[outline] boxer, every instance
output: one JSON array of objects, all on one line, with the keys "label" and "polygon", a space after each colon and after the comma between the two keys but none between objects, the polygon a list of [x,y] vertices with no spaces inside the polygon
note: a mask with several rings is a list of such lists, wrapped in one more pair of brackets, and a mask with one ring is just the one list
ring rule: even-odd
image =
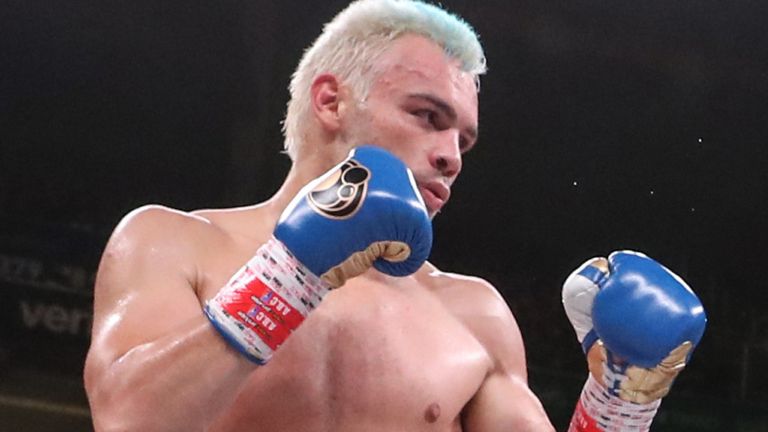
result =
[{"label": "boxer", "polygon": [[462,167],[462,156],[476,144],[478,124],[478,77],[485,72],[485,56],[474,32],[464,21],[436,6],[409,0],[359,0],[335,17],[304,55],[290,83],[291,96],[285,121],[285,148],[293,163],[281,188],[266,202],[240,208],[186,212],[159,206],[145,206],[128,214],[117,226],[104,251],[95,287],[93,336],[85,367],[85,383],[96,430],[321,431],[553,431],[539,400],[528,388],[524,346],[515,319],[495,288],[479,278],[444,272],[426,261],[432,245],[431,219],[441,210]]}]

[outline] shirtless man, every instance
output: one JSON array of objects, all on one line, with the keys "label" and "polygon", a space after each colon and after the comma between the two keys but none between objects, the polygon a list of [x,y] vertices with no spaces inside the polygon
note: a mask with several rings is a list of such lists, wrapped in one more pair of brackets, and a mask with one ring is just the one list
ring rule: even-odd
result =
[{"label": "shirtless man", "polygon": [[[538,398],[528,389],[524,348],[517,324],[497,290],[481,279],[443,272],[425,261],[431,245],[430,219],[441,210],[462,167],[462,156],[476,143],[478,124],[478,76],[485,72],[485,58],[476,36],[466,23],[436,7],[413,1],[360,0],[338,15],[304,56],[291,82],[291,98],[285,123],[286,148],[294,163],[280,190],[266,202],[245,208],[183,212],[158,206],[143,207],[127,215],[114,232],[103,255],[96,284],[93,338],[85,369],[85,382],[97,431],[209,430],[216,431],[553,431]],[[344,206],[355,205],[355,212],[320,219],[323,197],[315,194],[335,186],[352,188],[338,195]],[[254,278],[253,268],[272,265],[272,277]],[[357,193],[369,194],[360,202],[343,201]],[[375,183],[384,177],[395,185]],[[329,229],[328,219],[339,223]]]},{"label": "shirtless man", "polygon": [[[441,210],[461,169],[462,157],[477,142],[477,79],[486,70],[483,52],[471,27],[439,8],[414,1],[360,0],[336,17],[304,56],[294,76],[286,122],[286,148],[294,163],[281,189],[267,202],[243,208],[186,213],[154,205],[135,210],[118,225],[104,252],[96,283],[93,337],[85,368],[85,382],[97,431],[207,430],[212,431],[554,431],[539,401],[527,386],[525,355],[520,332],[506,304],[493,287],[477,278],[444,273],[425,261],[431,247],[431,219]],[[702,336],[706,319],[698,299],[679,277],[643,254],[625,251],[587,261],[564,282],[563,303],[588,359],[590,373],[568,430],[575,432],[647,431],[665,394]]]}]

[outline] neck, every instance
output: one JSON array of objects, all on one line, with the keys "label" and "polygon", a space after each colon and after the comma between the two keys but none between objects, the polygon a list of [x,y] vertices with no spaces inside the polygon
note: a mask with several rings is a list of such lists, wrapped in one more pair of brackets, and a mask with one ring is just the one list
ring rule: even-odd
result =
[{"label": "neck", "polygon": [[264,204],[270,207],[270,210],[279,216],[282,212],[304,186],[326,172],[332,167],[342,161],[346,154],[341,155],[329,154],[333,152],[324,152],[318,151],[312,153],[297,155],[280,189]]}]

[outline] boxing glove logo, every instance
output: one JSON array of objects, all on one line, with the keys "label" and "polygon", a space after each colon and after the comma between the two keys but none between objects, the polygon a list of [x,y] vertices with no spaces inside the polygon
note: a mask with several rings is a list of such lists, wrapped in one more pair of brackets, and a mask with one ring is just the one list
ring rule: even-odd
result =
[{"label": "boxing glove logo", "polygon": [[323,216],[334,219],[346,219],[352,217],[362,205],[367,193],[370,171],[358,162],[352,159],[345,163],[324,181],[318,184],[308,195],[308,200],[312,208]]}]

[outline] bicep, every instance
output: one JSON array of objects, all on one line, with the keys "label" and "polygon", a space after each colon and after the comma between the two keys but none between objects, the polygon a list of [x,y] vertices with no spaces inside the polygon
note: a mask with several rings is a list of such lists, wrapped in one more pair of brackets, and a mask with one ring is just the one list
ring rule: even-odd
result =
[{"label": "bicep", "polygon": [[139,215],[145,220],[133,220],[118,228],[107,245],[100,264],[94,289],[94,322],[86,372],[92,373],[105,368],[134,348],[149,343],[169,332],[175,327],[191,319],[203,319],[198,300],[188,278],[183,269],[183,257],[174,251],[174,246],[166,241],[167,236],[161,233],[162,224],[151,223],[153,215]]},{"label": "bicep", "polygon": [[475,395],[465,409],[464,424],[467,431],[507,431],[534,432],[554,430],[538,398],[528,387],[524,345],[522,335],[515,319],[506,303],[494,288],[489,285],[486,291],[489,295],[477,298],[482,312],[475,315],[481,319],[475,319],[473,325],[475,334],[485,347],[493,361],[493,367]]},{"label": "bicep", "polygon": [[548,432],[555,431],[538,398],[529,388],[524,379],[513,375],[501,373],[495,373],[487,377],[478,391],[464,410],[462,424],[465,430],[471,432],[484,431]]}]

